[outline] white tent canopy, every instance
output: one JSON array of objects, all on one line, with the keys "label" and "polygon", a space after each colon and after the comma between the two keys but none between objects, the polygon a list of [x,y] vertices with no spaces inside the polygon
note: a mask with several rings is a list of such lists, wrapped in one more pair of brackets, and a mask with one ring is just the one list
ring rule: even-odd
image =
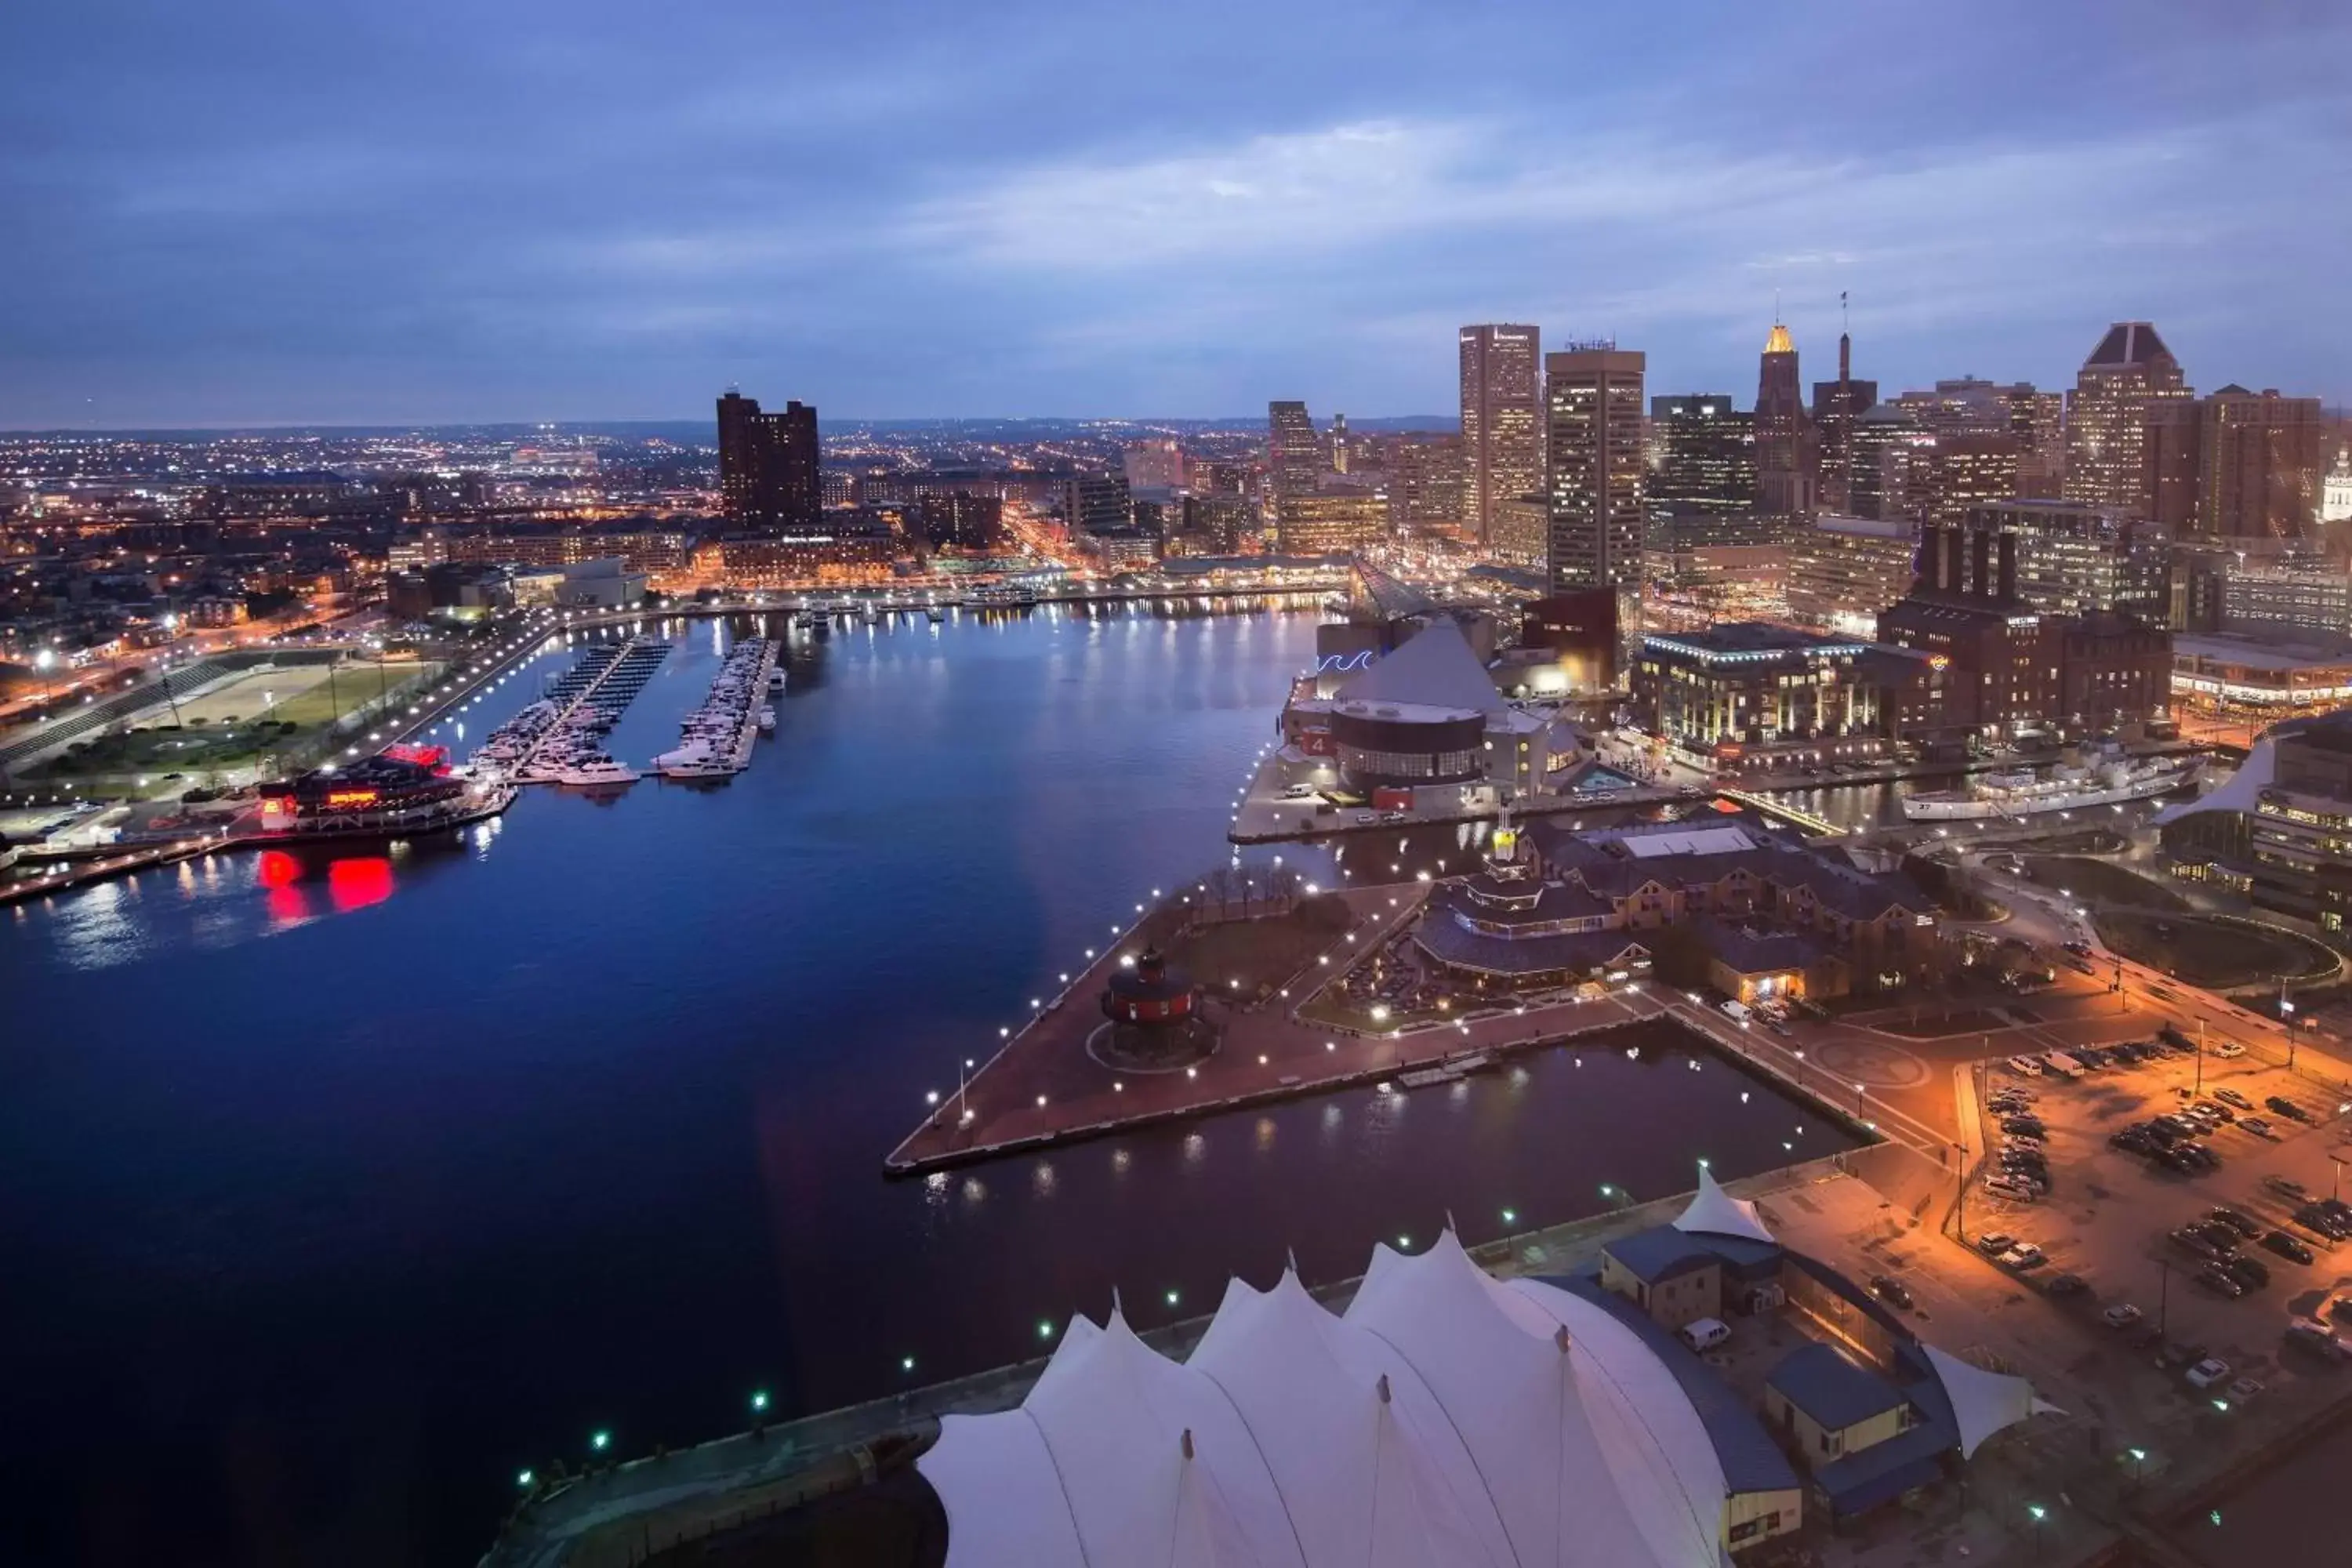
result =
[{"label": "white tent canopy", "polygon": [[1722,1189],[1705,1164],[1699,1167],[1698,1188],[1692,1201],[1680,1216],[1672,1222],[1674,1227],[1686,1234],[1714,1234],[1743,1237],[1768,1243],[1776,1240],[1760,1219],[1755,1202],[1734,1199]]},{"label": "white tent canopy", "polygon": [[1319,1307],[1290,1274],[1265,1293],[1234,1281],[1191,1361],[1179,1365],[1144,1347],[1116,1312],[1103,1330],[1077,1318],[1023,1406],[993,1415],[944,1418],[940,1440],[918,1462],[949,1514],[949,1568],[1097,1568],[1124,1563],[1320,1568],[1719,1568],[1723,1477],[1686,1395],[1645,1344],[1590,1303],[1531,1282],[1499,1285],[1469,1259],[1449,1230],[1427,1253],[1410,1257],[1381,1247],[1344,1318]]},{"label": "white tent canopy", "polygon": [[2064,1414],[2038,1397],[2025,1378],[1988,1372],[1923,1342],[1921,1346],[1952,1405],[1958,1430],[1963,1458],[1971,1458],[1979,1446],[2000,1430],[2036,1414]]}]

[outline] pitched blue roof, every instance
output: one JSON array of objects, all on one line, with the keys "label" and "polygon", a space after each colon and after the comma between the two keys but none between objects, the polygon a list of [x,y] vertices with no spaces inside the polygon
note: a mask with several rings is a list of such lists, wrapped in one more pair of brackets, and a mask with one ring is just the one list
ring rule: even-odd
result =
[{"label": "pitched blue roof", "polygon": [[1954,1432],[1930,1425],[1915,1427],[1895,1437],[1844,1457],[1816,1471],[1812,1479],[1828,1497],[1833,1512],[1842,1515],[1858,1514],[1900,1497],[1903,1493],[1939,1479],[1944,1454],[1957,1451],[1957,1437]]},{"label": "pitched blue roof", "polygon": [[1832,1344],[1814,1341],[1790,1352],[1767,1375],[1767,1384],[1826,1430],[1842,1430],[1909,1403],[1903,1393],[1875,1373],[1857,1363]]},{"label": "pitched blue roof", "polygon": [[1669,1225],[1657,1226],[1606,1242],[1603,1251],[1644,1283],[1652,1283],[1689,1268],[1719,1262],[1711,1239],[1688,1235]]}]

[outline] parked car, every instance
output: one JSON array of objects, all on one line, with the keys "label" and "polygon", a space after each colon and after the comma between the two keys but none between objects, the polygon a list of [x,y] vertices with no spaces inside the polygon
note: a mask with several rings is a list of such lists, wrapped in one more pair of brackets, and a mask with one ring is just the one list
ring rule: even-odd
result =
[{"label": "parked car", "polygon": [[1995,1176],[1987,1179],[1983,1186],[1989,1194],[2005,1200],[2023,1204],[2038,1203],[2041,1193],[2031,1184],[2004,1176]]},{"label": "parked car", "polygon": [[2263,1184],[2267,1189],[2283,1196],[2298,1200],[2305,1199],[2306,1190],[2302,1184],[2285,1176],[2273,1174],[2264,1178]]},{"label": "parked car", "polygon": [[2252,1115],[2242,1117],[2236,1124],[2242,1131],[2265,1139],[2274,1136],[2271,1122],[2262,1117]]},{"label": "parked car", "polygon": [[2042,1286],[2045,1294],[2053,1297],[2066,1298],[2088,1293],[2089,1284],[2081,1275],[2072,1272],[2062,1272],[2047,1278]]},{"label": "parked car", "polygon": [[2333,1363],[2352,1358],[2352,1345],[2322,1324],[2298,1320],[2288,1324],[2284,1331],[2284,1345]]},{"label": "parked car", "polygon": [[2230,1383],[2224,1391],[2226,1396],[2231,1403],[2242,1405],[2254,1399],[2265,1391],[2266,1385],[2259,1380],[2250,1376],[2242,1376]]},{"label": "parked car", "polygon": [[2217,1357],[2207,1357],[2190,1366],[2184,1375],[2190,1385],[2200,1389],[2209,1387],[2228,1378],[2231,1372],[2228,1363]]},{"label": "parked car", "polygon": [[2316,1204],[2305,1204],[2295,1210],[2293,1217],[2299,1223],[2332,1240],[2342,1241],[2352,1237],[2352,1227],[2342,1217]]},{"label": "parked car", "polygon": [[2129,1303],[2121,1303],[2106,1308],[2101,1316],[2108,1327],[2119,1330],[2127,1328],[2140,1321],[2142,1314],[2139,1309]]},{"label": "parked car", "polygon": [[2188,1228],[2205,1237],[2221,1252],[2226,1253],[2237,1251],[2242,1236],[2234,1227],[2210,1220],[2191,1222]]},{"label": "parked car", "polygon": [[2237,1299],[2246,1294],[2246,1287],[2231,1273],[2218,1263],[2208,1263],[2199,1270],[2195,1278],[2200,1284],[2228,1299]]},{"label": "parked car", "polygon": [[2296,1263],[2308,1265],[2313,1262],[2315,1256],[2310,1247],[2286,1231],[2272,1228],[2261,1237],[2261,1246]]},{"label": "parked car", "polygon": [[2040,1061],[2031,1057],[2020,1055],[2008,1058],[2005,1066],[2011,1071],[2025,1077],[2042,1077],[2045,1069]]},{"label": "parked car", "polygon": [[2209,1218],[2232,1229],[2249,1239],[2260,1237],[2265,1228],[2261,1223],[2246,1214],[2226,1205],[2220,1205],[2210,1211]]},{"label": "parked car", "polygon": [[2238,1090],[2225,1087],[2213,1090],[2213,1098],[2241,1110],[2250,1110],[2253,1108],[2251,1101]]},{"label": "parked car", "polygon": [[2000,1257],[1999,1260],[2003,1266],[2019,1272],[2027,1272],[2044,1266],[2047,1262],[2047,1256],[2038,1245],[2029,1242],[2021,1242]]},{"label": "parked car", "polygon": [[1990,1256],[1997,1256],[2004,1252],[2016,1244],[2017,1238],[2006,1232],[1996,1231],[1980,1235],[1975,1244],[1979,1251]]},{"label": "parked car", "polygon": [[2215,1101],[2200,1101],[2191,1109],[2193,1113],[2207,1121],[2221,1123],[2235,1122],[2237,1112],[2228,1106]]},{"label": "parked car", "polygon": [[2247,1047],[2234,1041],[2221,1040],[2210,1047],[2211,1055],[2223,1059],[2233,1059],[2244,1057]]},{"label": "parked car", "polygon": [[2273,1095],[2267,1098],[2264,1102],[2267,1109],[2279,1115],[2299,1122],[2307,1122],[2313,1120],[2311,1114],[2297,1103],[2282,1096]]},{"label": "parked car", "polygon": [[1914,1299],[1908,1289],[1898,1280],[1882,1274],[1872,1277],[1869,1283],[1873,1292],[1897,1308],[1907,1310],[1915,1306]]},{"label": "parked car", "polygon": [[2221,1256],[2221,1249],[2200,1231],[2190,1227],[2180,1227],[2169,1233],[2169,1239],[2179,1247],[2203,1258],[2215,1259]]},{"label": "parked car", "polygon": [[2261,1260],[2249,1255],[2241,1255],[2231,1258],[2222,1266],[2249,1290],[2266,1287],[2270,1281],[2269,1268]]}]

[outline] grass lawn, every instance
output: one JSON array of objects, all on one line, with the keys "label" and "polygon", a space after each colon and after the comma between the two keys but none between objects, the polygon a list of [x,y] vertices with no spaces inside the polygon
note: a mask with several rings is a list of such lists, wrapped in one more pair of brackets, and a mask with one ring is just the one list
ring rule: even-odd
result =
[{"label": "grass lawn", "polygon": [[2105,861],[2069,856],[2024,856],[2023,865],[2028,877],[2040,886],[2062,889],[2092,908],[2135,908],[2188,911],[2193,907],[2185,897],[2160,883]]},{"label": "grass lawn", "polygon": [[[236,723],[226,722],[226,712],[172,730],[170,710],[150,715],[139,732],[90,737],[79,751],[68,751],[43,764],[35,776],[59,778],[178,773],[186,775],[179,788],[197,782],[205,772],[247,766],[264,755],[278,755],[284,766],[303,763],[323,744],[323,730],[333,720],[375,700],[379,691],[373,666],[340,668],[332,684],[324,680],[278,703],[265,714],[260,710],[263,688],[219,695],[230,703],[249,694],[254,712],[237,712]],[[390,663],[383,668],[389,689],[397,693],[406,682],[422,691],[438,675],[439,664]],[[199,704],[185,704],[183,716],[202,716]],[[257,733],[263,721],[280,727]],[[220,708],[219,698],[202,700]]]},{"label": "grass lawn", "polygon": [[1203,990],[1223,997],[1249,996],[1280,986],[1342,936],[1349,921],[1345,904],[1334,897],[1307,898],[1286,914],[1206,925],[1167,941],[1170,962],[1187,970]]},{"label": "grass lawn", "polygon": [[2169,917],[2137,911],[2114,911],[2095,916],[2103,942],[2126,957],[2202,987],[2223,987],[2275,982],[2280,976],[2325,975],[2336,973],[2337,957],[2330,949],[2296,932],[2201,916]]},{"label": "grass lawn", "polygon": [[381,685],[377,667],[373,662],[338,665],[331,683],[324,680],[272,708],[266,716],[307,730],[331,721],[376,699],[380,691],[400,693],[404,687],[420,690],[436,678],[443,666],[427,662],[389,662],[382,666]]}]

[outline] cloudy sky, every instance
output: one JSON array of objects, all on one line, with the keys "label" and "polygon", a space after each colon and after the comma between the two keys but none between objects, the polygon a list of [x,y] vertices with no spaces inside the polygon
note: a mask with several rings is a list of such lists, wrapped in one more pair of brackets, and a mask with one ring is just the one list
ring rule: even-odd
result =
[{"label": "cloudy sky", "polygon": [[2154,319],[2201,387],[2234,381],[2352,399],[2352,6],[2181,0],[1610,5],[1460,0],[1041,5],[1020,0],[30,0],[10,11],[0,159],[0,426],[698,416],[725,384],[844,416],[1240,414],[1285,395],[1359,416],[1450,411],[1457,324],[1503,319],[1648,351],[1653,390],[1732,390],[1747,402],[1777,295],[1813,376],[1832,374],[1840,289],[1851,290],[1860,371],[1895,389],[1963,373],[2063,384],[2112,318]]}]

